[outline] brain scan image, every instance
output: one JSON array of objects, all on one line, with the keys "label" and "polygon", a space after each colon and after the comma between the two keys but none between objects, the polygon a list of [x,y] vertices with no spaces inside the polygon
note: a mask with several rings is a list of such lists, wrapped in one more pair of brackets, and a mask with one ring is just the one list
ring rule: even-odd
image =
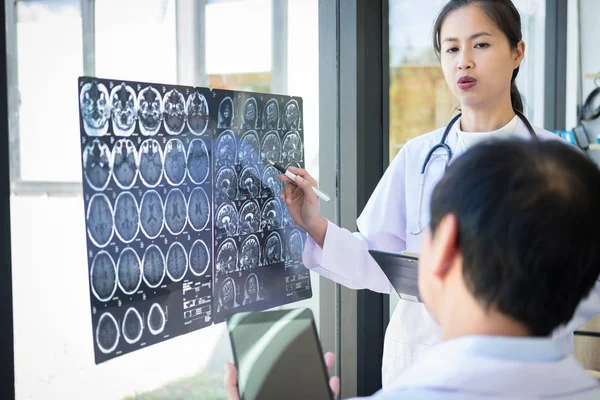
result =
[{"label": "brain scan image", "polygon": [[185,178],[186,166],[186,157],[184,145],[179,139],[172,139],[167,142],[165,149],[164,161],[165,167],[165,175],[167,180],[170,184],[175,186],[181,184]]},{"label": "brain scan image", "polygon": [[80,94],[79,100],[82,118],[84,123],[84,130],[88,136],[101,136],[105,135],[108,129],[108,120],[110,111],[108,90],[105,85],[94,80],[83,85]]},{"label": "brain scan image", "polygon": [[300,137],[297,132],[290,132],[285,135],[283,142],[283,151],[282,158],[284,163],[296,162],[302,160],[303,150],[303,145]]},{"label": "brain scan image", "polygon": [[245,270],[260,266],[260,244],[258,239],[256,235],[249,235],[244,241],[241,246],[241,252],[239,260],[241,269]]},{"label": "brain scan image", "polygon": [[193,134],[202,135],[205,131],[209,122],[209,110],[208,103],[204,95],[198,91],[194,91],[188,98],[186,106],[187,114],[187,121],[188,127]]},{"label": "brain scan image", "polygon": [[232,278],[228,277],[222,283],[219,290],[218,299],[218,310],[216,311],[230,310],[237,307],[238,305],[235,299],[236,297],[236,287],[235,283]]},{"label": "brain scan image", "polygon": [[191,226],[195,231],[202,231],[207,227],[210,215],[210,205],[208,197],[205,191],[200,187],[196,187],[191,193],[188,202],[188,219]]},{"label": "brain scan image", "polygon": [[242,121],[240,125],[240,129],[256,129],[257,127],[258,112],[256,99],[252,98],[248,98],[243,107],[241,118]]},{"label": "brain scan image", "polygon": [[243,303],[244,305],[256,302],[256,301],[260,300],[259,293],[259,283],[257,275],[252,272],[246,279],[244,286],[244,298]]},{"label": "brain scan image", "polygon": [[284,167],[289,168],[291,165],[291,167],[300,168],[298,169],[302,168],[300,164],[297,162],[291,162],[284,165],[286,166]]},{"label": "brain scan image", "polygon": [[226,166],[235,164],[236,158],[236,141],[233,132],[229,130],[222,132],[216,141],[214,157],[215,157],[215,166]]},{"label": "brain scan image", "polygon": [[281,206],[283,217],[283,226],[290,226],[295,224],[289,212],[289,210],[286,204],[285,205],[285,200],[280,199]]},{"label": "brain scan image", "polygon": [[185,276],[188,267],[188,263],[187,254],[182,244],[177,242],[172,243],[167,252],[166,262],[167,266],[167,273],[169,277],[172,281],[177,282],[181,280]]},{"label": "brain scan image", "polygon": [[197,276],[201,276],[205,274],[208,269],[210,265],[210,254],[207,246],[203,241],[198,239],[193,244],[190,250],[189,257],[189,267],[193,274]]},{"label": "brain scan image", "polygon": [[163,171],[163,154],[158,141],[154,139],[146,139],[141,145],[139,155],[140,176],[144,184],[149,187],[156,187],[159,183],[161,179]]},{"label": "brain scan image", "polygon": [[302,235],[299,231],[294,229],[287,239],[287,259],[292,260],[298,261],[302,260],[302,256],[304,248],[304,240]]},{"label": "brain scan image", "polygon": [[260,162],[259,140],[256,131],[247,131],[242,137],[239,144],[238,153],[238,163],[245,165],[261,163]]},{"label": "brain scan image", "polygon": [[145,252],[142,260],[143,278],[147,285],[151,288],[156,288],[162,283],[165,273],[165,262],[164,257],[160,249],[155,245],[150,245]]},{"label": "brain scan image", "polygon": [[216,227],[225,231],[226,235],[230,237],[235,235],[238,227],[238,214],[236,209],[234,205],[230,203],[224,203],[219,206],[217,212],[216,219],[215,223]]},{"label": "brain scan image", "polygon": [[129,136],[133,133],[137,116],[137,97],[132,87],[124,83],[123,83],[113,88],[110,95],[111,113],[112,122],[113,126],[113,130],[116,136]]},{"label": "brain scan image", "polygon": [[140,205],[140,223],[143,233],[150,239],[154,239],[159,236],[159,235],[162,230],[164,222],[164,213],[162,200],[159,194],[154,190],[149,190],[144,193]]},{"label": "brain scan image", "polygon": [[142,277],[140,260],[136,252],[131,247],[127,247],[120,253],[117,263],[117,269],[118,283],[121,290],[127,295],[131,295],[137,291],[141,283]]},{"label": "brain scan image", "polygon": [[243,204],[240,211],[239,226],[239,234],[242,235],[259,232],[260,230],[260,211],[258,203],[256,201],[250,200]]},{"label": "brain scan image", "polygon": [[94,139],[91,143],[87,144],[84,150],[83,154],[84,174],[87,182],[94,190],[103,190],[107,187],[113,166],[113,160],[111,152],[107,144],[104,143],[97,139]]},{"label": "brain scan image", "polygon": [[130,307],[126,312],[122,324],[122,330],[123,336],[127,342],[127,343],[132,344],[138,342],[142,335],[144,327],[142,318],[140,314],[134,307]]},{"label": "brain scan image", "polygon": [[113,235],[113,217],[111,205],[107,197],[103,194],[99,193],[94,195],[89,202],[88,207],[86,220],[88,231],[90,238],[94,244],[99,247],[104,247],[109,243]]},{"label": "brain scan image", "polygon": [[114,216],[114,222],[117,235],[124,243],[128,243],[134,240],[139,230],[139,213],[137,201],[130,192],[123,192],[118,195],[115,203]]},{"label": "brain scan image", "polygon": [[160,94],[158,90],[153,87],[149,86],[141,90],[138,95],[138,119],[141,133],[146,136],[154,136],[159,130],[162,117],[162,112],[163,108]]},{"label": "brain scan image", "polygon": [[184,96],[176,88],[166,93],[164,98],[163,117],[165,128],[168,134],[173,135],[177,135],[181,133],[185,125],[186,113],[186,104]]},{"label": "brain scan image", "polygon": [[122,189],[130,189],[134,183],[138,173],[138,160],[137,151],[133,142],[129,139],[119,139],[115,144],[113,150],[113,161],[114,165],[113,170],[113,176],[118,186]]},{"label": "brain scan image", "polygon": [[117,347],[120,336],[118,325],[116,320],[112,314],[108,312],[106,312],[101,315],[96,328],[96,343],[98,347],[104,354],[108,354],[114,351]]},{"label": "brain scan image", "polygon": [[261,146],[261,157],[264,159],[268,159],[275,162],[279,162],[281,159],[282,145],[278,133],[274,131],[269,131],[264,137]]},{"label": "brain scan image", "polygon": [[165,210],[164,212],[167,229],[174,235],[180,234],[185,229],[187,214],[187,202],[181,190],[177,189],[172,189],[168,194],[165,201]]},{"label": "brain scan image", "polygon": [[276,232],[272,232],[267,238],[265,242],[265,248],[264,252],[265,258],[265,265],[268,265],[281,262],[283,261],[282,252],[283,252],[282,243],[280,235]]},{"label": "brain scan image", "polygon": [[262,195],[264,197],[276,197],[278,198],[282,190],[281,186],[281,182],[279,179],[280,172],[274,167],[269,165],[263,170],[262,179],[263,188]]},{"label": "brain scan image", "polygon": [[278,200],[274,198],[271,198],[264,204],[261,218],[264,229],[269,230],[274,230],[278,229],[282,227],[282,208]]},{"label": "brain scan image", "polygon": [[220,244],[217,250],[216,257],[216,268],[217,272],[222,273],[228,273],[238,271],[238,251],[237,246],[234,240],[230,238],[228,238]]},{"label": "brain scan image", "polygon": [[166,322],[165,314],[161,307],[155,302],[151,307],[149,311],[147,319],[148,319],[147,324],[149,330],[153,335],[157,335],[161,333],[164,329]]},{"label": "brain scan image", "polygon": [[233,100],[229,97],[225,97],[220,103],[218,111],[217,128],[221,129],[225,128],[229,128],[232,126],[233,114]]},{"label": "brain scan image", "polygon": [[263,121],[262,129],[269,130],[276,130],[280,127],[278,126],[279,118],[279,103],[274,99],[270,99],[265,105],[263,112],[263,117],[262,121]]},{"label": "brain scan image", "polygon": [[240,194],[245,194],[240,198],[258,198],[260,193],[260,176],[258,171],[255,166],[246,166],[242,171],[240,175],[239,184]]},{"label": "brain scan image", "polygon": [[283,127],[284,130],[298,130],[300,123],[300,112],[298,104],[296,100],[290,100],[286,105],[284,110]]},{"label": "brain scan image", "polygon": [[188,174],[193,183],[198,184],[203,184],[209,174],[210,162],[207,146],[202,139],[195,139],[190,142],[187,157],[187,162]]},{"label": "brain scan image", "polygon": [[226,166],[228,167],[223,167],[218,171],[216,176],[214,189],[216,202],[218,203],[230,200],[234,200],[237,198],[238,184],[238,178],[237,174],[235,170],[232,166]]},{"label": "brain scan image", "polygon": [[117,283],[115,265],[111,256],[105,251],[100,251],[93,259],[90,275],[92,291],[99,300],[105,302],[112,298],[116,290]]}]

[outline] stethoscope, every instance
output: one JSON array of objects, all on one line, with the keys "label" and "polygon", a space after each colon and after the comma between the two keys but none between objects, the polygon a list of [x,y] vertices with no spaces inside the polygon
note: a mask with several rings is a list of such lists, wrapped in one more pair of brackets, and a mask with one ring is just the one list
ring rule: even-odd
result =
[{"label": "stethoscope", "polygon": [[[460,113],[453,118],[446,127],[439,143],[435,144],[428,152],[423,163],[420,174],[420,183],[418,205],[418,232],[409,232],[413,235],[418,235],[423,233],[424,229],[421,223],[422,200],[427,167],[430,160],[434,153],[439,149],[445,150],[446,158],[445,168],[447,168],[452,158],[453,154],[452,150],[446,142],[447,137],[451,129],[458,119],[461,117],[462,113]],[[514,112],[521,120],[525,125],[528,131],[534,140],[538,139],[536,134],[532,126],[526,117],[519,111],[515,109]]]}]

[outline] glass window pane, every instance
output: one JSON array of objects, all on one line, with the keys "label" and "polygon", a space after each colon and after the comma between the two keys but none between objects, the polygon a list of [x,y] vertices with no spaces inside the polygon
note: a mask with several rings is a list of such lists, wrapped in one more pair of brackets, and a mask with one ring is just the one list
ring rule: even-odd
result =
[{"label": "glass window pane", "polygon": [[175,0],[96,0],[95,15],[96,76],[144,82],[177,83],[177,52],[176,37]]},{"label": "glass window pane", "polygon": [[[58,197],[12,195],[11,200],[16,391],[18,399],[36,399],[84,397],[88,399],[204,399],[223,398],[223,363],[233,360],[225,323],[210,326],[118,357],[98,365],[94,364],[94,341],[90,311],[90,294],[87,260],[84,202],[80,195]],[[83,74],[82,20],[79,0],[17,1],[19,32],[17,47],[21,104],[21,169],[28,179],[58,181],[80,181],[81,174],[78,105],[75,88],[77,77]],[[318,0],[288,0],[286,36],[273,40],[273,9],[271,0],[231,0],[206,3],[206,24],[195,24],[205,37],[206,70],[212,87],[271,92],[273,76],[285,77],[286,93],[304,98],[305,164],[312,174],[318,177],[318,93]],[[177,84],[177,22],[176,7],[183,3],[172,0],[95,0],[95,76],[108,78]],[[311,307],[318,323],[318,275],[312,275],[313,298],[285,307]],[[286,69],[273,65],[274,43],[285,43]],[[60,128],[41,122],[48,118],[61,121]],[[35,72],[42,63],[46,69],[42,80]],[[24,156],[24,147],[36,147]],[[224,30],[222,21],[227,21],[228,30]],[[51,150],[53,158],[44,153]]]},{"label": "glass window pane", "polygon": [[[82,74],[83,70],[82,20],[78,1],[71,0],[63,2],[49,1],[16,1],[16,12],[18,90],[20,98],[18,135],[20,140],[20,179],[31,181],[81,181],[78,140],[79,122],[77,116],[78,100],[72,93],[76,86],[76,77]],[[64,118],[72,114],[73,118]]]}]

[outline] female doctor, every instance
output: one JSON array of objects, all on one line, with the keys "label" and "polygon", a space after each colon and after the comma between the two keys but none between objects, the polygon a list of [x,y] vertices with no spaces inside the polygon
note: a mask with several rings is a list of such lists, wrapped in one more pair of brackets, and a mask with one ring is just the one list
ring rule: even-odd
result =
[{"label": "female doctor", "polygon": [[[450,162],[479,140],[494,137],[513,135],[543,140],[558,137],[547,131],[532,127],[522,113],[523,105],[515,82],[525,51],[519,14],[511,0],[451,0],[440,12],[434,24],[433,42],[447,85],[460,104],[462,115],[452,120],[447,126],[420,136],[406,143],[389,166],[357,221],[359,232],[352,233],[337,226],[320,215],[317,198],[311,188],[317,183],[305,170],[290,168],[298,177],[295,183],[283,176],[279,178],[287,183],[283,194],[291,216],[309,234],[302,259],[308,268],[349,288],[368,289],[382,293],[391,293],[395,290],[367,250],[374,249],[392,252],[419,252],[421,236],[429,221],[429,202],[432,190]],[[441,331],[423,304],[401,299],[392,316],[385,336],[383,363],[383,388],[393,388],[402,371],[432,346],[441,340]],[[581,303],[572,322],[553,334],[566,351],[572,348],[572,331],[600,312],[600,286],[598,282],[590,297]]]}]

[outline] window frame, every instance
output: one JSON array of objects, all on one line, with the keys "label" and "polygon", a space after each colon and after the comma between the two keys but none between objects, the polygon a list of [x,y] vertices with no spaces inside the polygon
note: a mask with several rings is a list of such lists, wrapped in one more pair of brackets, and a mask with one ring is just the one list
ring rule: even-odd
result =
[{"label": "window frame", "polygon": [[[68,196],[82,196],[81,182],[73,181],[39,181],[23,179],[21,175],[20,137],[18,91],[18,63],[17,4],[19,0],[5,2],[5,13],[13,18],[4,19],[6,25],[7,67],[7,82],[10,86],[11,94],[8,99],[9,103],[10,165],[11,192],[17,195]],[[178,49],[192,48],[194,51],[177,51],[177,84],[187,84],[197,86],[209,86],[206,70],[206,61],[205,8],[207,4],[229,3],[237,0],[174,0],[176,17],[176,45]],[[272,50],[271,83],[273,93],[287,93],[287,41],[281,38],[287,38],[287,0],[272,0],[272,28],[271,32]],[[80,0],[80,9],[82,22],[83,72],[84,76],[95,76],[96,43],[95,38],[95,12],[96,0]]]}]

